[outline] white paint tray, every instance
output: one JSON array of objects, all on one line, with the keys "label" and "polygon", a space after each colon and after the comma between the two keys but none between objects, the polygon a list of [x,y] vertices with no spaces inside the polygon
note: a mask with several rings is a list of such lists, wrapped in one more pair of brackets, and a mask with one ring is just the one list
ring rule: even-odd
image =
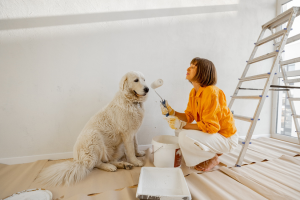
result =
[{"label": "white paint tray", "polygon": [[181,169],[179,168],[168,168],[146,167],[142,167],[139,179],[138,189],[137,190],[136,197],[140,199],[140,200],[144,199],[151,200],[191,200],[191,195]]}]

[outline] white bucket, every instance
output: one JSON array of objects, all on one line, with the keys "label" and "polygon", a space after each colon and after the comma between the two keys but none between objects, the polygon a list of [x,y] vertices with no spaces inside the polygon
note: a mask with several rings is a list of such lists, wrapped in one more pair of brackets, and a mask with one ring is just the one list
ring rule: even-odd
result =
[{"label": "white bucket", "polygon": [[178,141],[178,137],[174,136],[164,135],[159,135],[161,136],[157,136],[152,139],[153,150],[154,158],[154,164],[156,167],[169,168],[180,167],[181,163],[182,154],[179,145]]}]

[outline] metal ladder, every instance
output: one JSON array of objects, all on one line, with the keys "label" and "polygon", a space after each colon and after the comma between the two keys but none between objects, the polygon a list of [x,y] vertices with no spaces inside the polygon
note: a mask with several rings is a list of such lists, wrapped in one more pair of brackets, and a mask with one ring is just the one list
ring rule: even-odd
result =
[{"label": "metal ladder", "polygon": [[[300,39],[300,34],[295,36],[291,38],[288,38],[291,28],[296,17],[300,15],[300,7],[292,7],[292,8],[284,12],[268,22],[262,26],[262,30],[257,41],[241,77],[228,106],[230,110],[233,104],[235,99],[259,99],[258,104],[253,117],[248,117],[237,115],[233,115],[235,119],[237,119],[250,122],[250,126],[248,130],[247,134],[237,161],[236,166],[240,167],[241,166],[249,144],[258,120],[259,120],[259,116],[268,93],[270,88],[271,83],[278,69],[278,65],[280,65],[283,75],[286,87],[287,85],[294,80],[288,80],[283,66],[291,63],[299,61],[300,58],[295,59],[288,61],[284,61],[280,62],[281,54],[286,44]],[[266,79],[265,85],[261,95],[253,96],[239,96],[237,95],[243,82],[255,80],[259,79]],[[245,77],[248,71],[251,64],[268,59],[270,58],[274,58],[273,63],[271,69],[269,73]],[[259,46],[280,37],[282,37],[281,41],[275,44],[276,49],[275,51],[262,56],[256,57],[254,58],[256,52]],[[288,21],[286,28],[275,33],[263,39],[264,32],[268,29],[273,33],[273,29],[278,27]],[[297,130],[299,142],[300,142],[300,132],[299,125],[296,119],[300,116],[295,114],[295,108],[293,105],[293,115]],[[293,101],[300,100],[300,98],[292,98],[290,92],[288,92],[288,98],[292,107]]]}]

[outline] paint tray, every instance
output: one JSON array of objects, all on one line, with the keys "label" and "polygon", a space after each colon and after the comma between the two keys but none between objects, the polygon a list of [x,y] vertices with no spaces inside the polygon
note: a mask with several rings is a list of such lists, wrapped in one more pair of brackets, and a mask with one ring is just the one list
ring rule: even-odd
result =
[{"label": "paint tray", "polygon": [[181,169],[179,168],[168,168],[146,167],[142,167],[139,179],[138,189],[137,190],[136,197],[142,200],[178,200],[191,200],[191,195]]}]

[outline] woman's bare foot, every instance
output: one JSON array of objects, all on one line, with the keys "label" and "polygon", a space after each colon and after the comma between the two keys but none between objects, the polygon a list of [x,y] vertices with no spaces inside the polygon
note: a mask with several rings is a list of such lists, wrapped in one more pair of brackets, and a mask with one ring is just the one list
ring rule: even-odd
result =
[{"label": "woman's bare foot", "polygon": [[207,160],[203,162],[195,166],[194,165],[194,169],[198,170],[199,171],[204,171],[205,169],[205,167],[209,161],[210,160]]},{"label": "woman's bare foot", "polygon": [[194,169],[198,170],[199,171],[208,171],[212,169],[214,167],[219,164],[219,161],[217,153],[214,157],[195,166]]}]

